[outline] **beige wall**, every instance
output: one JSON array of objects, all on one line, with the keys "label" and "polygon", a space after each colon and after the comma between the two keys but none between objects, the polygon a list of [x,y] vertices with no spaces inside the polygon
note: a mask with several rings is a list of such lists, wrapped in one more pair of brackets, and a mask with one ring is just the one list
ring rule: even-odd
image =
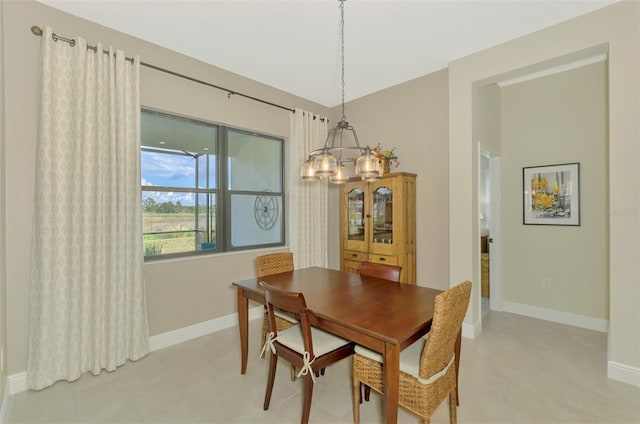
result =
[{"label": "beige wall", "polygon": [[[5,235],[6,231],[5,222],[6,213],[5,190],[5,118],[4,81],[5,77],[4,54],[4,26],[0,30],[0,252],[6,252],[6,246]],[[0,346],[7,346],[6,339],[6,258],[4,253],[0,253]],[[0,400],[4,394],[7,372],[6,365],[0,372]],[[4,2],[0,0],[0,22],[3,22]],[[1,363],[6,363],[5,358],[0,358]],[[4,348],[0,354],[4,355]]]},{"label": "beige wall", "polygon": [[[453,62],[449,65],[450,171],[450,227],[451,277],[453,281],[464,279],[479,281],[479,250],[475,241],[479,234],[477,222],[477,149],[472,139],[472,84],[494,82],[506,75],[549,60],[596,46],[608,45],[609,55],[609,201],[608,205],[610,242],[609,247],[609,376],[617,370],[629,370],[628,374],[637,373],[640,363],[640,264],[637,259],[640,255],[640,195],[639,108],[640,2],[625,1]],[[480,320],[478,284],[473,294],[474,309],[465,322],[476,327]],[[503,180],[510,177],[503,174]]]},{"label": "beige wall", "polygon": [[[396,148],[395,152],[399,158],[399,170],[417,174],[416,189],[417,237],[417,284],[438,288],[449,287],[449,266],[448,233],[449,218],[448,199],[448,73],[445,69],[349,102],[345,107],[347,118],[357,131],[361,144],[373,147],[380,143],[383,148]],[[337,209],[338,195],[330,199],[331,210]]]},{"label": "beige wall", "polygon": [[491,84],[486,86],[474,87],[473,96],[473,141],[481,143],[481,149],[483,149],[492,156],[497,156],[501,151],[501,122],[500,109],[501,95],[499,86],[496,84]]},{"label": "beige wall", "polygon": [[[500,89],[497,83],[473,88],[473,130],[473,141],[479,144],[480,153],[479,164],[479,181],[478,204],[480,209],[478,215],[481,235],[492,235],[490,229],[492,223],[490,173],[490,158],[499,156],[501,151]],[[491,245],[494,250],[497,254],[497,245]],[[494,254],[494,267],[498,259]]]},{"label": "beige wall", "polygon": [[[32,35],[29,29],[32,25],[49,26],[65,37],[83,36],[91,45],[97,42],[123,49],[127,55],[139,54],[142,61],[290,107],[299,107],[323,115],[331,113],[327,108],[140,40],[72,16],[32,1],[6,2],[2,27],[11,43],[5,45],[6,63],[6,153],[7,245],[12,247],[7,253],[7,354],[9,374],[25,371],[26,367],[29,305],[28,301],[31,246],[30,240],[33,203],[39,49],[40,39]],[[230,284],[234,280],[253,277],[255,267],[254,258],[265,251],[251,251],[190,259],[156,262],[145,265],[150,334],[155,335],[236,312],[236,298]],[[143,106],[195,117],[210,121],[285,137],[289,135],[289,112],[235,96],[228,99],[226,93],[143,67],[141,71],[141,97]]]},{"label": "beige wall", "polygon": [[[501,90],[502,120],[502,172],[505,177],[502,182],[502,284],[504,301],[535,306],[604,320],[608,320],[608,218],[607,119],[606,62],[600,62],[568,71],[506,87]],[[577,227],[522,225],[522,167],[558,164],[570,162],[580,162],[580,191],[581,225]],[[553,284],[550,289],[542,289],[542,278],[549,278]]]}]

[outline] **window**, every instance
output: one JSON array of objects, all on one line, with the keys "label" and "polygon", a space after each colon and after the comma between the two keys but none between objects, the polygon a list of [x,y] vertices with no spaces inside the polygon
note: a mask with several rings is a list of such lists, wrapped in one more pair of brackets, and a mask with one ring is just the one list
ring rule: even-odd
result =
[{"label": "window", "polygon": [[141,171],[144,249],[146,258],[177,256],[284,245],[283,182],[283,165],[284,143],[281,139],[155,112],[143,110],[141,116]]}]

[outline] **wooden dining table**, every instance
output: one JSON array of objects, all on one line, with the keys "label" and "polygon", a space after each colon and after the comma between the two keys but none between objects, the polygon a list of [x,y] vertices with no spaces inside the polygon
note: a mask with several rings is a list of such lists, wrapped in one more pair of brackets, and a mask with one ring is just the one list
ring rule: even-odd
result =
[{"label": "wooden dining table", "polygon": [[[397,423],[399,387],[399,366],[400,352],[429,331],[434,313],[434,300],[441,290],[414,285],[404,284],[367,276],[317,267],[311,267],[278,274],[232,282],[237,289],[238,314],[242,353],[241,374],[246,374],[248,349],[248,299],[265,305],[264,291],[259,285],[259,280],[281,289],[303,293],[309,310],[312,325],[357,343],[382,354],[384,373],[385,423]],[[456,372],[459,366],[460,334],[456,346]]]}]

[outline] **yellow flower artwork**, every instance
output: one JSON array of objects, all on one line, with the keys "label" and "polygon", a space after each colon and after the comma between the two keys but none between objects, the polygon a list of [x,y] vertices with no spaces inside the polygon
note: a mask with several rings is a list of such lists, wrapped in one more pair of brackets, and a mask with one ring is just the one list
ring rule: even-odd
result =
[{"label": "yellow flower artwork", "polygon": [[523,169],[524,189],[525,197],[524,224],[531,224],[579,225],[579,208],[577,186],[579,164],[568,164],[566,165],[554,165],[542,167],[531,167]]}]

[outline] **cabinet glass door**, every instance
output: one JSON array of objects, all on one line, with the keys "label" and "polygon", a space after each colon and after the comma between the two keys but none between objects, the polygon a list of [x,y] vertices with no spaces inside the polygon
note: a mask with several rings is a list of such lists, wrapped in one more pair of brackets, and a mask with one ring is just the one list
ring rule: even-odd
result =
[{"label": "cabinet glass door", "polygon": [[363,190],[355,188],[348,193],[348,240],[360,241],[364,241],[365,237],[364,208],[364,194]]},{"label": "cabinet glass door", "polygon": [[393,192],[390,188],[382,186],[376,189],[373,193],[373,243],[392,244],[393,240]]}]

